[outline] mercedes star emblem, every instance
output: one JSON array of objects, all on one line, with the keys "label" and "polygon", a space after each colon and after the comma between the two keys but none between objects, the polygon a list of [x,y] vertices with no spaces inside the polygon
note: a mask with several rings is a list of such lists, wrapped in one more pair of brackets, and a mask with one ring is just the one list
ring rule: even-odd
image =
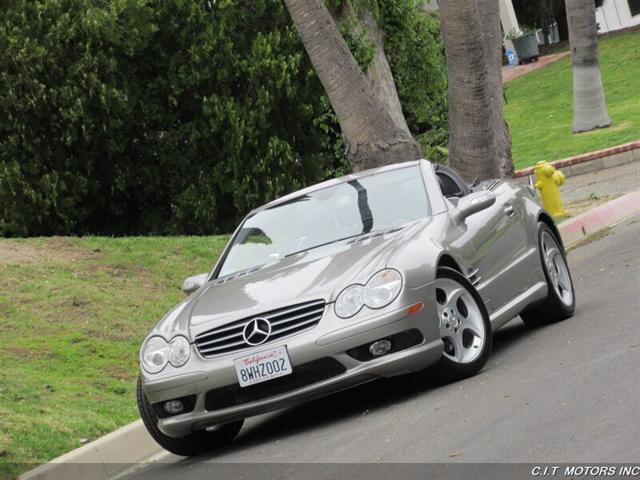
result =
[{"label": "mercedes star emblem", "polygon": [[252,346],[260,345],[268,339],[271,333],[271,325],[269,321],[263,318],[254,318],[245,325],[243,331],[243,337],[246,343]]}]

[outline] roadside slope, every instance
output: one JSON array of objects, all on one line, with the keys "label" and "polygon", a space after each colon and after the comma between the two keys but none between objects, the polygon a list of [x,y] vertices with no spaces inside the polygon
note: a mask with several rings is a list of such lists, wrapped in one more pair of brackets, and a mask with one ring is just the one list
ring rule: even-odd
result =
[{"label": "roadside slope", "polygon": [[[227,237],[140,237],[118,238],[92,237],[78,238],[54,237],[46,238],[0,240],[0,393],[0,477],[16,474],[81,446],[137,419],[134,390],[137,371],[137,355],[140,342],[157,319],[182,298],[179,282],[188,275],[208,271]],[[30,465],[19,464],[26,461],[35,462]]]}]

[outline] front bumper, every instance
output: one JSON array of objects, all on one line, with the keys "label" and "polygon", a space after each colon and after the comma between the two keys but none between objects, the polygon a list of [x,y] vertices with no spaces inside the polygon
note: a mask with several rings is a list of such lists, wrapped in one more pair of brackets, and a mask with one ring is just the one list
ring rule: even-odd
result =
[{"label": "front bumper", "polygon": [[[414,289],[406,289],[389,310],[360,312],[351,322],[334,317],[332,304],[327,305],[323,318],[318,326],[301,333],[250,349],[210,359],[203,359],[195,348],[187,367],[165,372],[161,379],[143,374],[143,389],[152,404],[190,395],[196,395],[195,406],[191,412],[158,420],[158,428],[168,436],[179,437],[210,426],[226,423],[290,406],[323,396],[382,377],[388,377],[421,370],[438,361],[442,353],[443,346],[439,333],[433,283]],[[286,345],[291,362],[294,367],[321,359],[331,358],[344,366],[344,372],[327,379],[282,393],[213,410],[206,410],[206,392],[237,384],[237,379],[233,359],[279,345]],[[351,349],[404,332],[417,329],[423,337],[422,342],[414,346],[366,361],[357,360],[347,353]],[[418,302],[424,302],[424,307],[420,311],[408,316],[406,308]]]}]

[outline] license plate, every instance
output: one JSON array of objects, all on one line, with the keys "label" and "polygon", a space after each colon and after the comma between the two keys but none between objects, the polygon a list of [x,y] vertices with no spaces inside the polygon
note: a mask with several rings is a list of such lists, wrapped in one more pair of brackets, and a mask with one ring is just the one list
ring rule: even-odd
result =
[{"label": "license plate", "polygon": [[245,387],[291,374],[292,370],[286,347],[281,346],[259,352],[243,357],[234,360],[234,363],[240,387]]}]

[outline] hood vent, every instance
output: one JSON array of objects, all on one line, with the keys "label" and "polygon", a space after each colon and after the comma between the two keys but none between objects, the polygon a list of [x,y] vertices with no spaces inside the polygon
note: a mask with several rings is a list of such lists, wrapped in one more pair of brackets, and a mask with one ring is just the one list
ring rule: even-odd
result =
[{"label": "hood vent", "polygon": [[240,278],[255,272],[261,269],[262,265],[254,267],[247,270],[242,271],[225,276],[226,277],[218,278],[214,283],[217,285],[230,281],[237,278]]}]

